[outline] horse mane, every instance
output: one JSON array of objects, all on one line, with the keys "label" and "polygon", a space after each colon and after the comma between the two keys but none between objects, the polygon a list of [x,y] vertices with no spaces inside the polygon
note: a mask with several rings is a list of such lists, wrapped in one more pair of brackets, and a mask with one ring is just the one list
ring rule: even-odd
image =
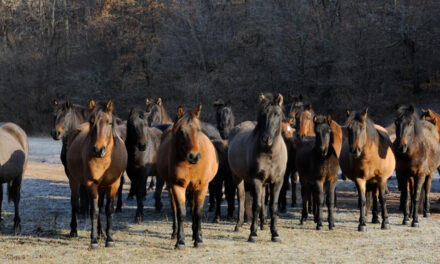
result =
[{"label": "horse mane", "polygon": [[[176,120],[172,128],[173,134],[177,133],[178,129],[185,125],[190,123],[197,119],[197,118],[193,116],[191,112],[186,112],[184,115]],[[200,123],[199,126],[200,128]]]},{"label": "horse mane", "polygon": [[[102,112],[108,112],[107,107],[106,108],[107,103],[105,102],[99,102],[101,103],[97,103],[95,108],[94,108],[90,114],[89,119],[90,121],[90,117],[94,115],[97,116]],[[119,135],[116,129],[117,127],[117,120],[120,120],[120,118],[116,116],[114,110],[110,113],[112,114],[113,122],[111,123],[112,129],[112,134],[114,139],[116,138],[120,138],[122,141],[122,139]],[[89,132],[90,132],[94,126],[91,126]]]},{"label": "horse mane", "polygon": [[[368,117],[367,116],[365,121],[366,123],[366,129],[367,135],[371,140],[376,141],[378,138],[378,133],[375,127],[375,125],[373,121]],[[357,112],[353,112],[348,118],[346,122],[346,127],[350,126],[353,122],[363,122],[363,120],[362,113]]]},{"label": "horse mane", "polygon": [[168,122],[166,123],[171,122],[173,122],[170,120],[172,120],[169,116],[166,110],[163,105],[163,104],[160,105],[161,113],[161,120],[162,118],[161,122],[163,123]]},{"label": "horse mane", "polygon": [[[272,105],[276,106],[273,101],[274,99],[273,95],[270,93],[266,93],[264,94],[265,98],[260,102],[259,107],[257,118],[257,123],[253,131],[254,134],[258,132],[262,127],[263,120],[262,119],[263,112],[270,106]],[[282,108],[281,109],[281,121],[286,120],[286,118],[284,112],[284,106],[282,105],[278,107]],[[280,132],[281,130],[281,123],[283,122],[280,122]]]},{"label": "horse mane", "polygon": [[423,132],[423,128],[421,120],[417,114],[413,106],[399,106],[397,110],[397,119],[412,119],[414,124],[414,130],[415,136],[420,136]]}]

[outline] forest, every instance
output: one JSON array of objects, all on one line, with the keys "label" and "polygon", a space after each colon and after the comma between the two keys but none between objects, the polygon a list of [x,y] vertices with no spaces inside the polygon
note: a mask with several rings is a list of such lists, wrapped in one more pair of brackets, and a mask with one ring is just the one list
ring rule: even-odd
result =
[{"label": "forest", "polygon": [[394,103],[412,103],[418,107],[430,107],[439,112],[440,75],[440,2],[436,0],[360,0],[356,1],[336,0],[88,0],[0,0],[0,120],[17,122],[29,133],[48,135],[52,121],[52,101],[68,99],[73,103],[86,104],[90,97],[101,102],[113,97],[119,117],[126,119],[130,107],[143,107],[145,98],[161,97],[168,112],[173,116],[178,105],[192,107],[201,102],[204,106],[201,119],[214,121],[213,101],[219,98],[231,100],[238,121],[255,119],[259,92],[282,93],[287,107],[294,96],[301,94],[321,113],[331,113],[338,122],[343,122],[345,109],[359,109],[367,106],[375,122],[386,124],[391,121]]}]

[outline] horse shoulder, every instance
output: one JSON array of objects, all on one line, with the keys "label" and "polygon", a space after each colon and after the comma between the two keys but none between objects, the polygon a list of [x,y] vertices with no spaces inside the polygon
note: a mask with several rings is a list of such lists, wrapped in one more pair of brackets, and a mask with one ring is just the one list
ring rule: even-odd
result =
[{"label": "horse shoulder", "polygon": [[339,158],[342,146],[343,141],[343,133],[341,128],[338,123],[332,120],[331,124],[331,128],[333,133],[333,141],[332,146],[336,154],[337,158]]},{"label": "horse shoulder", "polygon": [[[25,152],[26,158],[27,159],[29,149],[29,145],[27,136],[24,130],[19,126],[13,123],[9,122],[1,124],[1,130],[5,133],[9,135],[11,137],[18,143],[17,147],[19,147]],[[12,144],[12,142],[8,142],[8,144]]]}]

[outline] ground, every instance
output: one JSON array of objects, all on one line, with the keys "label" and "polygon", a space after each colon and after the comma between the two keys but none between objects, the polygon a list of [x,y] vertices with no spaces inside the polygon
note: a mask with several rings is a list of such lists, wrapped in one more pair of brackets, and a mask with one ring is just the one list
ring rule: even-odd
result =
[{"label": "ground", "polygon": [[[165,262],[170,263],[242,263],[246,262],[281,263],[422,263],[440,263],[440,204],[436,202],[440,196],[440,186],[438,176],[434,179],[432,199],[432,218],[421,218],[419,228],[413,228],[401,225],[402,216],[397,207],[398,194],[395,179],[390,180],[389,206],[391,230],[381,230],[379,225],[369,223],[365,234],[357,231],[359,212],[356,206],[357,197],[353,183],[340,180],[337,187],[338,197],[338,207],[335,215],[336,229],[330,232],[325,222],[322,231],[316,231],[314,222],[310,220],[303,226],[299,225],[300,211],[298,207],[288,209],[287,213],[280,215],[279,230],[282,243],[271,243],[269,230],[259,231],[257,243],[248,243],[249,227],[247,222],[241,232],[234,232],[234,223],[224,220],[217,224],[210,223],[214,214],[206,212],[206,218],[202,225],[204,248],[196,249],[192,247],[190,218],[188,215],[185,227],[187,248],[182,251],[174,250],[175,240],[170,240],[171,230],[170,206],[167,193],[162,194],[165,206],[163,212],[156,213],[153,206],[152,192],[148,192],[144,212],[145,218],[142,224],[134,224],[135,201],[126,201],[129,184],[124,185],[124,204],[122,213],[114,215],[114,237],[117,247],[108,249],[104,247],[104,241],[100,241],[100,249],[89,251],[90,235],[90,219],[79,220],[79,238],[69,238],[70,226],[70,191],[64,171],[58,157],[61,144],[48,138],[30,138],[30,160],[23,183],[21,204],[22,234],[14,237],[12,230],[13,224],[13,204],[4,199],[2,216],[3,220],[0,224],[0,263],[139,263]],[[223,204],[223,216],[227,205]],[[105,218],[102,214],[103,221],[105,226]]]}]

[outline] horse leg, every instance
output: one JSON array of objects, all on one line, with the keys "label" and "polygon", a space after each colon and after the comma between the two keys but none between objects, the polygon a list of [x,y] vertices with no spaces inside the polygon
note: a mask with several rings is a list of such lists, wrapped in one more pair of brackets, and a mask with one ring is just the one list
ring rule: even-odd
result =
[{"label": "horse leg", "polygon": [[174,197],[175,205],[176,203],[177,215],[178,228],[177,233],[177,241],[175,247],[177,249],[184,249],[185,247],[184,225],[184,221],[186,216],[186,209],[185,205],[186,193],[185,188],[180,186],[174,185],[172,188],[172,192]]},{"label": "horse leg", "polygon": [[140,171],[138,176],[139,183],[138,181],[136,192],[137,209],[135,218],[135,222],[137,223],[141,223],[143,220],[143,202],[144,194],[146,187],[146,180],[147,176],[145,175],[144,171]]},{"label": "horse leg", "polygon": [[219,179],[219,181],[215,183],[214,189],[216,205],[215,215],[213,221],[213,223],[217,223],[220,221],[221,213],[221,207],[223,192],[222,194],[223,180],[221,179]]},{"label": "horse leg", "polygon": [[327,200],[328,216],[329,230],[333,230],[335,225],[334,222],[334,209],[335,207],[333,203],[335,200],[335,192],[337,181],[337,174],[336,176],[336,180],[327,184]]},{"label": "horse leg", "polygon": [[[215,209],[215,200],[216,196],[215,189],[216,186],[214,185],[217,184],[213,181],[215,181],[215,179],[209,183],[209,207],[208,211],[211,212],[213,212]],[[217,178],[217,175],[216,176]]]},{"label": "horse leg", "polygon": [[362,232],[366,231],[366,183],[364,180],[357,178],[355,182],[358,190],[360,205],[360,217],[359,222],[358,231]]},{"label": "horse leg", "polygon": [[160,212],[162,210],[163,206],[162,202],[161,201],[161,195],[163,188],[164,184],[165,184],[164,180],[160,177],[157,177],[156,183],[156,187],[154,195],[155,200],[155,204],[156,212]]},{"label": "horse leg", "polygon": [[412,201],[413,207],[413,212],[412,210],[413,216],[412,227],[419,227],[418,214],[418,210],[420,195],[421,190],[425,181],[425,177],[426,178],[423,174],[423,176],[419,177],[416,176],[414,180],[415,180],[414,185],[414,192]]},{"label": "horse leg", "polygon": [[324,194],[323,183],[319,181],[315,181],[314,192],[314,206],[316,206],[315,214],[314,216],[316,224],[316,228],[317,230],[321,230],[322,226],[322,208],[324,205]]},{"label": "horse leg", "polygon": [[284,184],[280,181],[273,184],[270,184],[270,207],[271,227],[271,232],[272,238],[270,239],[274,242],[281,242],[277,229],[278,215],[278,202],[277,200],[279,196],[280,191],[283,185]]},{"label": "horse leg", "polygon": [[[244,182],[245,190],[245,214],[247,221],[252,221],[253,217],[252,206],[252,200],[253,198],[251,192],[251,187],[248,183]],[[256,217],[258,217],[257,215]]]},{"label": "horse leg", "polygon": [[2,206],[3,194],[3,184],[0,183],[0,223],[2,220],[1,214],[2,210]]},{"label": "horse leg", "polygon": [[76,237],[78,236],[77,229],[77,216],[79,204],[78,196],[79,188],[79,184],[71,182],[70,181],[71,197],[71,205],[72,213],[70,226],[71,228],[70,237]]},{"label": "horse leg", "polygon": [[262,193],[263,195],[263,186],[261,180],[253,178],[251,183],[251,187],[253,202],[253,215],[251,227],[250,232],[251,230],[250,235],[248,241],[251,242],[256,242],[257,238],[257,225],[258,215],[261,211],[263,198]]},{"label": "horse leg", "polygon": [[281,213],[285,213],[287,211],[286,206],[287,202],[286,201],[286,196],[289,183],[289,178],[290,174],[288,170],[286,170],[284,177],[283,185],[282,185],[279,198],[279,210]]},{"label": "horse leg", "polygon": [[148,189],[149,190],[153,190],[153,189],[156,184],[155,180],[156,176],[151,176],[150,179],[151,177],[150,183]]},{"label": "horse leg", "polygon": [[106,213],[107,221],[106,232],[106,237],[107,235],[105,247],[114,247],[115,243],[112,237],[112,219],[114,211],[114,199],[119,189],[120,185],[121,185],[120,180],[123,176],[121,174],[121,178],[115,182],[109,187],[107,189],[107,194]]},{"label": "horse leg", "polygon": [[269,185],[266,185],[266,186],[262,188],[262,195],[263,201],[261,206],[260,219],[260,228],[261,230],[265,230],[267,214],[266,204],[269,199]]},{"label": "horse leg", "polygon": [[308,204],[307,206],[308,200],[308,188],[306,184],[302,182],[301,187],[302,205],[302,213],[300,221],[300,225],[303,225],[306,220],[307,220],[308,216]]},{"label": "horse leg", "polygon": [[231,175],[228,173],[225,178],[225,193],[228,204],[227,220],[233,220],[234,215],[235,203],[235,195],[236,189],[232,182]]},{"label": "horse leg", "polygon": [[194,247],[198,248],[202,246],[203,244],[201,226],[201,221],[203,216],[203,212],[204,202],[207,192],[207,190],[206,186],[201,186],[200,190],[195,191],[193,198],[194,202],[194,214],[193,212],[194,217],[193,226],[195,226],[193,229],[194,235],[193,233],[194,241]]},{"label": "horse leg", "polygon": [[168,189],[170,198],[172,211],[173,215],[173,223],[172,227],[173,231],[171,237],[171,239],[175,239],[177,236],[177,210],[175,201],[173,191],[172,193],[172,188],[170,188]]},{"label": "horse leg", "polygon": [[91,228],[91,243],[90,248],[93,249],[97,249],[98,247],[98,227],[99,207],[98,202],[99,196],[98,191],[96,186],[90,186],[89,188],[88,186],[88,191],[90,202],[90,206]]},{"label": "horse leg", "polygon": [[136,189],[135,185],[133,181],[131,181],[130,186],[129,195],[128,193],[127,200],[133,200],[134,197],[136,193]]},{"label": "horse leg", "polygon": [[[377,224],[379,224],[380,223],[378,215],[378,201],[377,196],[378,198],[377,191],[381,189],[375,184],[371,186],[372,188],[370,191],[373,205],[372,212],[372,223]],[[386,183],[385,184],[386,186]],[[382,204],[381,205],[382,207]]]},{"label": "horse leg", "polygon": [[99,194],[98,203],[98,207],[99,209],[97,222],[98,234],[98,240],[100,241],[104,235],[104,233],[102,227],[101,220],[100,215],[101,217],[101,211],[104,205],[104,195],[106,194],[106,190],[104,189],[105,190],[100,190]]},{"label": "horse leg", "polygon": [[118,190],[118,198],[117,202],[116,211],[117,213],[122,211],[122,198],[123,186],[125,182],[125,179],[123,174],[121,177],[120,184]]},{"label": "horse leg", "polygon": [[414,192],[415,188],[414,177],[410,177],[409,180],[409,186],[410,194],[409,198],[412,200],[410,202],[409,215],[413,216],[411,215],[413,215],[413,211],[414,207],[413,206]]},{"label": "horse leg", "polygon": [[20,175],[14,179],[10,184],[9,189],[9,198],[13,200],[15,212],[14,219],[14,234],[16,235],[20,233],[21,233],[21,220],[19,214],[19,210],[20,194],[22,179],[22,175]]},{"label": "horse leg", "polygon": [[382,223],[381,228],[384,229],[389,229],[390,227],[388,219],[387,203],[386,198],[386,193],[388,189],[386,180],[383,180],[382,182],[378,184],[379,190],[379,198],[381,206],[382,216]]},{"label": "horse leg", "polygon": [[299,176],[297,171],[296,171],[291,174],[291,195],[292,201],[291,206],[292,208],[295,207],[296,203],[296,187]]},{"label": "horse leg", "polygon": [[408,180],[407,179],[405,183],[402,182],[401,185],[401,198],[400,200],[403,205],[403,212],[404,216],[402,224],[405,225],[409,225],[409,190],[410,184]]},{"label": "horse leg", "polygon": [[242,227],[244,220],[245,199],[245,191],[244,182],[243,180],[237,185],[238,207],[238,212],[237,223],[235,229],[236,232],[239,232],[241,227]]},{"label": "horse leg", "polygon": [[424,189],[424,196],[425,194],[424,201],[424,207],[423,216],[425,217],[429,217],[431,216],[430,211],[430,199],[429,194],[430,196],[431,182],[434,175],[434,173],[432,173],[425,178]]},{"label": "horse leg", "polygon": [[86,187],[82,185],[80,185],[79,188],[79,213],[84,216],[84,219],[87,215],[88,210],[89,212],[89,200]]}]

